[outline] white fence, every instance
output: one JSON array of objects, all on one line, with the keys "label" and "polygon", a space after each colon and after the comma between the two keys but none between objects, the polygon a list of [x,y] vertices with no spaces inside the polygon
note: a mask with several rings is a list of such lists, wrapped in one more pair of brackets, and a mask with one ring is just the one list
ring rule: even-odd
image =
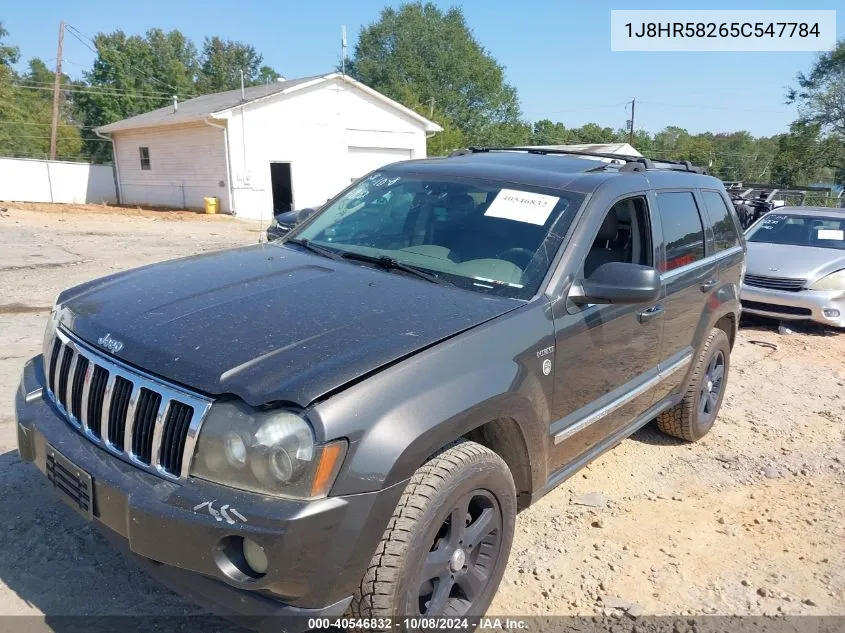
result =
[{"label": "white fence", "polygon": [[117,200],[113,171],[111,166],[32,159],[0,158],[0,200],[22,202],[82,203],[106,203],[115,204]]}]

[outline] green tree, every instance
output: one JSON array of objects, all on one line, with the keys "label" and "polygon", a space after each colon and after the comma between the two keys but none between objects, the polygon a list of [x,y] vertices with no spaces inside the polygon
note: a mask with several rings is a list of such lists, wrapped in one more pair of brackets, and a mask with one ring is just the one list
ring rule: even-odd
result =
[{"label": "green tree", "polygon": [[241,86],[241,72],[243,72],[245,85],[253,85],[265,82],[268,78],[275,79],[278,75],[272,68],[263,65],[263,56],[258,53],[254,47],[239,42],[226,40],[215,36],[205,39],[202,49],[197,89],[204,94],[236,89]]},{"label": "green tree", "polygon": [[791,88],[787,94],[787,102],[798,104],[802,122],[808,123],[818,123],[823,131],[832,132],[845,137],[845,39],[839,41],[833,50],[820,55],[808,74],[800,73],[797,77],[797,87]]},{"label": "green tree", "polygon": [[97,162],[111,160],[111,146],[93,133],[92,128],[168,105],[174,95],[183,100],[194,95],[194,84],[198,68],[196,48],[178,29],[166,33],[160,29],[150,29],[144,36],[136,35],[128,36],[122,31],[97,34],[93,39],[98,54],[91,70],[84,73],[84,81],[74,99],[79,117],[87,127],[84,137],[86,152]]},{"label": "green tree", "polygon": [[259,70],[258,75],[255,80],[255,84],[262,84],[275,81],[279,79],[282,76],[271,67],[264,64]]},{"label": "green tree", "polygon": [[548,119],[544,119],[534,123],[533,126],[531,142],[532,145],[556,145],[569,144],[576,142],[574,132],[567,129],[565,125],[559,122],[555,123]]},{"label": "green tree", "polygon": [[79,119],[85,123],[85,150],[98,162],[110,160],[111,147],[90,129],[171,104],[173,95],[182,100],[203,94],[238,88],[240,84],[240,70],[244,71],[247,86],[277,79],[278,75],[271,67],[262,64],[263,59],[252,46],[215,37],[205,38],[201,54],[194,43],[178,30],[166,32],[160,29],[150,29],[143,35],[127,35],[119,30],[112,33],[100,33],[93,39],[98,54],[91,70],[84,74],[84,81],[74,101]]},{"label": "green tree", "polygon": [[2,42],[8,37],[9,33],[1,20],[0,23],[0,68],[11,69],[11,65],[16,63],[19,59],[19,47],[5,44]]},{"label": "green tree", "polygon": [[619,134],[611,128],[607,127],[602,127],[594,123],[588,123],[578,128],[572,130],[574,137],[574,143],[587,144],[596,144],[626,142],[627,138],[620,138]]},{"label": "green tree", "polygon": [[378,21],[362,28],[352,58],[347,65],[347,73],[391,98],[409,106],[413,103],[422,104],[421,114],[428,116],[433,105],[464,135],[468,144],[476,143],[482,138],[501,138],[512,136],[516,128],[498,128],[499,123],[519,127],[519,108],[516,90],[504,80],[504,69],[475,39],[460,8],[452,8],[444,12],[432,3],[416,2],[382,10]]},{"label": "green tree", "polygon": [[789,134],[781,135],[778,140],[778,150],[773,162],[772,171],[772,178],[776,183],[790,187],[811,184],[818,181],[823,169],[828,166],[835,165],[841,157],[841,145],[836,137],[823,137],[821,123],[798,121],[791,125]]},{"label": "green tree", "polygon": [[[19,74],[10,66],[19,60],[18,47],[2,43],[8,36],[6,29],[0,23],[0,155],[40,158],[48,158],[52,113],[52,91],[48,89],[53,84],[55,75],[42,60],[36,58],[29,60],[27,73]],[[80,154],[81,144],[79,129],[74,124],[72,116],[72,104],[69,99],[63,98],[57,134],[57,158],[76,157]],[[63,74],[59,84],[65,88],[71,85],[69,78]]]},{"label": "green tree", "polygon": [[644,130],[635,130],[632,145],[635,149],[645,156],[651,156],[654,151],[654,138],[651,134]]},{"label": "green tree", "polygon": [[506,122],[494,122],[487,125],[476,132],[473,144],[494,147],[503,147],[526,146],[531,144],[532,140],[532,126],[528,123],[521,121]]}]

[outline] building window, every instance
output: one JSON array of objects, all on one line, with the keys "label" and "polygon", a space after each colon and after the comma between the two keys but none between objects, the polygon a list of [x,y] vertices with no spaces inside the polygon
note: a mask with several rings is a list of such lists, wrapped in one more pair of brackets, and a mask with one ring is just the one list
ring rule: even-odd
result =
[{"label": "building window", "polygon": [[141,170],[150,170],[151,168],[149,149],[148,147],[139,147]]}]

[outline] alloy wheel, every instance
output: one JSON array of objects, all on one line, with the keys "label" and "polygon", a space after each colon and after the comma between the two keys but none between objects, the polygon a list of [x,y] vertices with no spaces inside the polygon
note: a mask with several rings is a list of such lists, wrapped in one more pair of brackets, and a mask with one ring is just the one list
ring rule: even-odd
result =
[{"label": "alloy wheel", "polygon": [[715,415],[724,384],[725,370],[725,355],[721,350],[716,352],[710,360],[702,380],[698,409],[699,419],[704,422],[709,422]]},{"label": "alloy wheel", "polygon": [[448,516],[439,527],[420,571],[416,585],[419,589],[418,600],[420,614],[428,616],[450,615],[461,616],[473,612],[473,607],[488,587],[501,552],[502,518],[498,501],[489,491],[477,489],[462,496],[455,502]]}]

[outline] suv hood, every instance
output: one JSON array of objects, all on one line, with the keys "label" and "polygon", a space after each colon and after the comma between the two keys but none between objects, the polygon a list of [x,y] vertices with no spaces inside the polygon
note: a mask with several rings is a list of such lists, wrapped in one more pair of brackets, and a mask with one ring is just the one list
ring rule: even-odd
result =
[{"label": "suv hood", "polygon": [[492,297],[433,284],[402,273],[386,272],[353,262],[338,262],[284,246],[267,244],[211,253],[153,265],[106,277],[64,292],[59,298],[59,318],[64,326],[95,347],[106,333],[124,345],[115,355],[127,363],[208,394],[235,394],[253,406],[275,401],[286,401],[304,406],[333,389],[429,345],[523,305],[520,300]]}]

